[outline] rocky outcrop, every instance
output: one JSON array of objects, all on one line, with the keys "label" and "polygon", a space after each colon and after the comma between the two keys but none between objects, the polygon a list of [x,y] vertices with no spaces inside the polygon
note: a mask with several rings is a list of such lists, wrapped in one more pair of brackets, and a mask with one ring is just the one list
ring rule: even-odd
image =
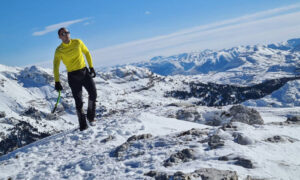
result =
[{"label": "rocky outcrop", "polygon": [[229,113],[232,118],[231,117],[231,122],[240,122],[245,123],[250,125],[257,124],[264,124],[264,122],[258,111],[254,110],[256,109],[249,108],[245,106],[241,105],[237,105],[235,106],[234,106],[229,109]]},{"label": "rocky outcrop", "polygon": [[57,120],[59,119],[57,115],[50,113],[45,113],[41,111],[40,111],[33,107],[30,107],[22,113],[20,114],[23,116],[31,117],[32,118],[38,120],[44,119],[51,120]]},{"label": "rocky outcrop", "polygon": [[191,109],[181,109],[176,112],[176,119],[188,121],[194,122],[198,122],[202,120],[202,117],[200,113],[195,110]]},{"label": "rocky outcrop", "polygon": [[224,146],[224,142],[219,135],[213,135],[209,137],[208,144],[210,148],[210,149],[214,149]]},{"label": "rocky outcrop", "polygon": [[234,141],[239,144],[244,145],[249,145],[254,144],[254,140],[253,140],[250,138],[240,133],[234,133],[233,136],[235,138]]},{"label": "rocky outcrop", "polygon": [[2,118],[6,117],[6,113],[3,111],[1,111],[0,114],[0,118]]},{"label": "rocky outcrop", "polygon": [[300,124],[300,116],[289,116],[286,121],[287,123],[291,123]]},{"label": "rocky outcrop", "polygon": [[201,169],[198,169],[191,173],[184,173],[180,171],[178,171],[175,173],[171,175],[164,172],[151,171],[147,173],[143,174],[146,176],[149,176],[154,178],[156,180],[171,180],[169,179],[178,180],[183,180],[200,179],[198,178],[205,180],[238,180],[238,176],[236,172],[237,171],[224,170],[220,170],[212,168],[205,168]]},{"label": "rocky outcrop", "polygon": [[[152,135],[150,134],[144,134],[140,135],[137,135],[139,136],[134,135],[128,138],[126,142],[119,146],[114,150],[110,153],[111,158],[112,157],[116,157],[119,160],[123,160],[125,155],[127,151],[130,147],[132,145],[137,141],[145,139],[148,139],[152,137]],[[143,152],[139,152],[138,154],[132,154],[129,156],[136,156],[143,155]]]},{"label": "rocky outcrop", "polygon": [[172,165],[177,164],[181,162],[188,162],[188,161],[196,159],[195,155],[194,154],[194,150],[192,149],[183,149],[183,150],[171,155],[167,160],[165,160],[163,165],[166,167],[170,166],[174,166]]},{"label": "rocky outcrop", "polygon": [[20,121],[14,128],[10,129],[10,134],[5,137],[5,139],[0,142],[0,156],[12,151],[16,149],[24,146],[31,143],[46,137],[52,134],[48,133],[41,133],[35,128],[28,123],[26,122]]},{"label": "rocky outcrop", "polygon": [[233,164],[244,167],[245,168],[251,169],[255,167],[254,166],[251,160],[247,159],[243,157],[235,156],[231,154],[232,155],[223,156],[218,158],[218,160],[223,161],[230,161],[230,164]]},{"label": "rocky outcrop", "polygon": [[109,137],[102,139],[104,140],[99,141],[102,143],[106,143],[115,139],[115,137],[111,135],[107,136]]},{"label": "rocky outcrop", "polygon": [[207,135],[207,132],[203,130],[193,128],[193,129],[182,132],[177,135],[177,137],[179,137],[189,135],[200,137],[205,136],[203,135]]},{"label": "rocky outcrop", "polygon": [[266,142],[277,143],[282,143],[286,142],[295,143],[293,142],[297,141],[299,140],[286,136],[275,135],[275,136],[268,138],[265,140]]}]

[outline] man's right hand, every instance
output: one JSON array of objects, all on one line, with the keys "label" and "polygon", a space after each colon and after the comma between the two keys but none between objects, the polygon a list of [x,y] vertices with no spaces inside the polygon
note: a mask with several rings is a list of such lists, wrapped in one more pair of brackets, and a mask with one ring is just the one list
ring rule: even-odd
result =
[{"label": "man's right hand", "polygon": [[60,83],[61,82],[55,82],[55,89],[56,91],[60,91],[64,89],[63,88]]}]

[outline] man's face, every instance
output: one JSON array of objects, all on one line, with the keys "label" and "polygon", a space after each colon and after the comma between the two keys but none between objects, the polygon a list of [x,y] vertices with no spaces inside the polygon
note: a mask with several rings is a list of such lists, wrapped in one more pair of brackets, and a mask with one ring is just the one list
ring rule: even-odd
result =
[{"label": "man's face", "polygon": [[59,38],[64,42],[68,42],[70,39],[70,32],[66,29],[62,29],[59,34]]}]

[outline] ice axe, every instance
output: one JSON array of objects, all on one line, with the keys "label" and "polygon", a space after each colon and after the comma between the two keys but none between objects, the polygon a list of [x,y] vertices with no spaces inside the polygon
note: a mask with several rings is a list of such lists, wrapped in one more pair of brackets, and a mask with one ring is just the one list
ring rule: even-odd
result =
[{"label": "ice axe", "polygon": [[56,103],[52,111],[52,113],[54,113],[59,103],[61,96],[61,92],[59,89],[58,94],[59,92],[58,97]]}]

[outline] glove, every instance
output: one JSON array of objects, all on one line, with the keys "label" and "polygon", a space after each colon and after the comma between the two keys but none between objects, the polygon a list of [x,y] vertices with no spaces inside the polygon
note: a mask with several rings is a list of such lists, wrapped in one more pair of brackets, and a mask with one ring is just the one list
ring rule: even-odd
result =
[{"label": "glove", "polygon": [[56,91],[60,91],[63,90],[63,87],[62,87],[60,82],[55,82],[55,89]]},{"label": "glove", "polygon": [[90,72],[89,72],[92,78],[95,78],[96,76],[96,74],[94,68],[90,68]]}]

